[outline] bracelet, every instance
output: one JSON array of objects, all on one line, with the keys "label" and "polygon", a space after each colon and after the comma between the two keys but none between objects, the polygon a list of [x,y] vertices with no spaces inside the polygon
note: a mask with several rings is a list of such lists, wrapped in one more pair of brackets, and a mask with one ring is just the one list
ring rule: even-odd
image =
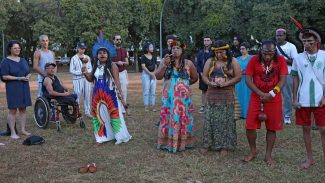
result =
[{"label": "bracelet", "polygon": [[274,92],[277,93],[281,91],[280,87],[279,86],[275,86],[273,89]]},{"label": "bracelet", "polygon": [[17,77],[18,82],[19,81],[23,79],[23,77]]},{"label": "bracelet", "polygon": [[270,92],[269,90],[269,95],[270,93],[272,97],[275,97],[276,96],[276,92],[275,94],[273,90],[271,90]]}]

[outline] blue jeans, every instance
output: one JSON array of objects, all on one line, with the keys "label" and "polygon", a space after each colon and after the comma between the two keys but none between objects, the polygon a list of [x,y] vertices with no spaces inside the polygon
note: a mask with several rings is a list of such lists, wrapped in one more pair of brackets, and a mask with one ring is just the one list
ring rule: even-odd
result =
[{"label": "blue jeans", "polygon": [[157,83],[156,79],[151,77],[147,72],[143,71],[142,74],[142,81],[143,97],[144,105],[147,106],[149,105],[149,101],[148,99],[150,95],[150,105],[153,106],[155,105],[155,101],[156,83]]},{"label": "blue jeans", "polygon": [[43,95],[42,88],[42,81],[38,81],[38,92],[37,96],[39,97]]},{"label": "blue jeans", "polygon": [[293,78],[289,73],[286,78],[286,83],[282,89],[283,103],[283,111],[284,117],[286,117],[290,118],[292,115],[292,92],[293,82]]}]

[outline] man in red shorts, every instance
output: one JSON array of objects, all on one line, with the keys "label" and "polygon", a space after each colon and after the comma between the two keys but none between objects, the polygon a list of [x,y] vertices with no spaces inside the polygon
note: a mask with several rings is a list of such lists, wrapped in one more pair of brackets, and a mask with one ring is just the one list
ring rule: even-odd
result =
[{"label": "man in red shorts", "polygon": [[313,112],[315,122],[318,127],[321,136],[324,158],[325,156],[325,96],[324,98],[325,90],[325,51],[320,50],[321,37],[318,31],[313,28],[307,28],[305,29],[301,29],[297,34],[299,39],[303,44],[305,51],[299,54],[294,60],[291,74],[293,77],[293,104],[296,109],[296,124],[302,126],[303,132],[303,136],[307,154],[307,160],[300,167],[304,169],[307,169],[315,163],[312,153],[311,138],[311,115]]},{"label": "man in red shorts", "polygon": [[282,130],[283,126],[282,121],[282,98],[280,90],[284,86],[288,72],[286,62],[283,56],[277,55],[276,46],[273,41],[264,41],[261,47],[258,55],[253,56],[248,64],[246,71],[246,82],[248,86],[252,91],[248,111],[246,123],[246,133],[250,148],[250,153],[244,157],[243,161],[248,162],[252,160],[257,156],[256,141],[257,136],[256,129],[260,129],[262,120],[259,116],[262,112],[262,104],[266,115],[266,120],[264,120],[267,131],[266,136],[266,148],[265,161],[268,165],[272,165],[273,162],[272,157],[272,151],[276,138],[276,131]]}]

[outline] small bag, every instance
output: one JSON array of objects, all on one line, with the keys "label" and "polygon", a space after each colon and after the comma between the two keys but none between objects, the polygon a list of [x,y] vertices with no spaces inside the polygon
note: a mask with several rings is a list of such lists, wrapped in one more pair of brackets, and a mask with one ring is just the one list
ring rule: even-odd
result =
[{"label": "small bag", "polygon": [[39,145],[45,142],[45,141],[42,137],[33,135],[34,136],[31,136],[27,138],[23,141],[23,145]]}]

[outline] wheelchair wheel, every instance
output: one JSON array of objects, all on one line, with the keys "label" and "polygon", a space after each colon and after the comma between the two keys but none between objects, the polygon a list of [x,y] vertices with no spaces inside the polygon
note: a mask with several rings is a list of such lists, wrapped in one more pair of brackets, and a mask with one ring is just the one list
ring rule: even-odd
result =
[{"label": "wheelchair wheel", "polygon": [[61,108],[61,112],[64,119],[68,124],[72,124],[76,122],[77,118],[76,116],[75,118],[74,107],[70,105],[62,105]]},{"label": "wheelchair wheel", "polygon": [[34,109],[34,119],[38,127],[41,128],[45,129],[49,123],[50,117],[51,112],[49,104],[46,98],[42,97],[38,97],[35,102]]}]

